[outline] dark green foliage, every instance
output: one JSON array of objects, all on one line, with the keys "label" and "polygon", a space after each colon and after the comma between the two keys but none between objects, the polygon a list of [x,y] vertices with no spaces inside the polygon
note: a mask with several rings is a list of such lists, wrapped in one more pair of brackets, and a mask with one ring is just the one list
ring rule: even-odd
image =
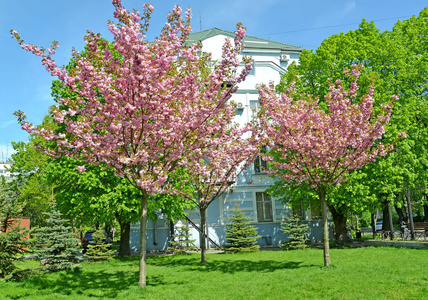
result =
[{"label": "dark green foliage", "polygon": [[2,175],[0,178],[0,228],[2,232],[0,235],[0,278],[3,278],[7,280],[12,279],[18,275],[13,260],[16,254],[22,253],[28,245],[27,235],[28,231],[23,230],[24,228],[19,226],[19,216],[21,215],[24,204],[19,201],[19,193],[14,189],[12,184],[6,182]]},{"label": "dark green foliage", "polygon": [[111,260],[113,259],[112,255],[117,251],[113,250],[110,250],[111,246],[111,244],[109,243],[105,243],[105,239],[107,238],[105,232],[102,230],[96,230],[92,235],[93,238],[95,242],[95,244],[89,244],[88,247],[87,251],[85,255],[91,259],[92,260],[96,261]]},{"label": "dark green foliage", "polygon": [[168,248],[175,254],[180,254],[185,253],[189,251],[195,250],[197,248],[193,245],[196,240],[190,240],[191,234],[188,232],[190,231],[189,226],[185,225],[177,229],[177,234],[172,235],[173,239],[169,242],[171,246]]},{"label": "dark green foliage", "polygon": [[261,237],[257,235],[257,229],[251,225],[250,217],[245,214],[241,209],[240,211],[239,205],[235,205],[235,207],[232,211],[232,215],[227,220],[229,221],[228,228],[225,229],[226,235],[226,250],[236,252],[240,252],[257,251],[260,247],[257,243],[257,239]]},{"label": "dark green foliage", "polygon": [[54,202],[52,200],[51,205],[51,212],[45,214],[48,214],[47,226],[39,229],[35,235],[38,248],[37,256],[41,261],[44,271],[55,271],[72,269],[75,264],[79,262],[81,258],[78,255],[80,251],[77,238],[76,240],[71,231],[71,227],[65,225],[66,220],[62,219],[61,213],[57,210]]},{"label": "dark green foliage", "polygon": [[25,247],[27,247],[29,242],[27,236],[28,231],[23,230],[23,227],[16,226],[12,226],[10,230],[4,233],[4,232],[0,234],[0,278],[3,278],[7,280],[15,278],[19,275],[15,266],[13,262],[15,255],[23,252]]},{"label": "dark green foliage", "polygon": [[281,225],[281,231],[287,234],[287,240],[281,244],[281,248],[288,250],[301,249],[305,249],[308,247],[306,244],[308,233],[308,228],[307,224],[300,224],[300,218],[296,215],[289,215]]}]

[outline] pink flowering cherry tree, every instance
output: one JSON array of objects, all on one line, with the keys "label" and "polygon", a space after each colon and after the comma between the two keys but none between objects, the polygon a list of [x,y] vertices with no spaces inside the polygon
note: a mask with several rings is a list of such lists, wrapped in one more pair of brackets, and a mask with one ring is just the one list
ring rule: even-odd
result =
[{"label": "pink flowering cherry tree", "polygon": [[[207,231],[206,224],[206,212],[210,204],[217,199],[234,183],[240,172],[247,168],[250,163],[254,161],[259,152],[260,144],[260,132],[256,132],[251,123],[241,128],[236,124],[228,128],[222,128],[226,131],[213,138],[213,142],[209,150],[205,152],[204,159],[193,160],[190,164],[197,165],[189,168],[189,176],[192,180],[195,191],[195,195],[192,197],[199,209],[201,232],[202,232],[200,244],[201,250],[201,263],[206,264],[206,247],[207,243],[206,236]],[[235,113],[230,114],[233,117]]]},{"label": "pink flowering cherry tree", "polygon": [[[147,206],[149,197],[158,193],[175,193],[168,179],[178,167],[183,166],[196,174],[201,165],[188,162],[206,158],[213,145],[213,137],[224,133],[230,118],[230,105],[228,101],[237,88],[237,84],[245,79],[251,68],[251,61],[247,58],[242,58],[245,67],[239,71],[240,53],[244,46],[242,42],[246,30],[238,22],[235,40],[225,40],[222,50],[222,61],[210,64],[210,54],[200,53],[201,44],[189,44],[191,11],[187,11],[183,19],[181,7],[176,6],[169,15],[160,35],[152,42],[147,41],[146,35],[153,6],[144,4],[142,14],[136,11],[130,12],[123,7],[120,0],[113,0],[117,24],[109,21],[108,28],[113,35],[113,48],[99,35],[89,31],[85,38],[87,51],[82,54],[73,51],[74,68],[67,69],[58,67],[52,57],[59,43],[54,42],[48,50],[24,42],[16,31],[12,31],[12,36],[16,38],[22,48],[42,58],[42,63],[50,74],[59,78],[73,97],[60,99],[51,112],[55,121],[64,129],[60,133],[44,128],[36,127],[26,122],[24,113],[20,111],[15,113],[24,130],[41,136],[55,145],[41,150],[53,156],[64,155],[97,165],[101,163],[115,170],[116,174],[129,179],[141,192],[141,208],[140,263],[139,286],[146,286],[146,254]],[[85,172],[85,167],[78,167],[78,171]]]},{"label": "pink flowering cherry tree", "polygon": [[[318,196],[321,203],[322,212],[324,259],[324,266],[330,265],[328,222],[327,217],[326,196],[331,187],[338,185],[344,180],[344,176],[350,170],[360,168],[376,160],[378,156],[383,156],[392,149],[392,145],[382,145],[381,138],[385,131],[384,126],[389,122],[392,106],[392,102],[382,106],[379,114],[375,116],[373,105],[374,100],[373,96],[374,88],[372,84],[367,93],[361,97],[357,96],[358,88],[357,81],[361,70],[360,66],[354,66],[349,74],[351,82],[349,91],[345,90],[339,80],[330,85],[329,92],[324,99],[326,106],[322,107],[318,100],[306,95],[304,100],[297,100],[292,84],[279,98],[275,93],[273,86],[260,85],[259,90],[259,95],[261,107],[258,116],[261,126],[265,132],[267,144],[272,150],[264,159],[270,161],[270,168],[268,172],[288,181],[292,181],[298,184],[304,183],[309,184]],[[394,96],[393,101],[398,98]]]}]

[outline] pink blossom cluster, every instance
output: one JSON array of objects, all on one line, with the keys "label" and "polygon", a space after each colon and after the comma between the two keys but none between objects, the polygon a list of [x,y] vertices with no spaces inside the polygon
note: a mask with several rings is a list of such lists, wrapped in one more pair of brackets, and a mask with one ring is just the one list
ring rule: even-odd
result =
[{"label": "pink blossom cluster", "polygon": [[261,108],[259,115],[260,124],[264,131],[267,145],[279,153],[282,158],[274,160],[272,156],[265,157],[272,166],[271,172],[289,181],[293,180],[297,183],[304,181],[309,182],[313,187],[338,184],[344,179],[342,175],[353,169],[360,168],[369,163],[375,161],[378,156],[383,156],[392,149],[392,145],[384,145],[381,140],[382,136],[385,132],[384,126],[388,123],[391,113],[393,98],[392,102],[382,106],[382,111],[378,116],[374,115],[373,104],[374,100],[373,95],[374,89],[372,85],[366,94],[360,99],[354,99],[351,104],[351,99],[356,97],[358,89],[357,81],[360,73],[360,66],[354,66],[349,75],[351,82],[350,91],[345,91],[339,80],[330,85],[329,91],[324,100],[329,108],[323,110],[318,104],[317,99],[293,100],[295,93],[293,85],[279,97],[275,94],[274,88],[264,85],[260,86],[259,91]]},{"label": "pink blossom cluster", "polygon": [[248,167],[248,164],[254,161],[260,150],[260,139],[258,135],[253,133],[250,138],[245,138],[246,135],[255,129],[250,124],[240,129],[236,124],[224,134],[213,139],[213,143],[211,147],[205,151],[204,159],[195,159],[188,163],[197,166],[190,168],[189,174],[192,179],[196,189],[198,198],[198,206],[202,209],[206,209],[210,203],[224,193],[235,181],[241,171]]},{"label": "pink blossom cluster", "polygon": [[[181,7],[175,6],[160,34],[153,42],[148,42],[145,37],[153,9],[153,5],[145,5],[143,13],[130,12],[123,7],[120,0],[113,0],[116,23],[109,21],[108,28],[114,37],[113,47],[98,34],[89,31],[85,39],[87,48],[84,54],[73,52],[74,67],[68,70],[57,67],[51,56],[59,45],[55,41],[47,55],[45,49],[24,42],[16,31],[11,32],[23,49],[42,57],[42,62],[50,74],[59,78],[64,86],[73,96],[58,99],[58,105],[52,109],[53,119],[65,128],[65,132],[58,133],[48,129],[35,127],[25,121],[25,113],[16,112],[23,129],[30,133],[42,136],[47,140],[56,141],[56,147],[43,150],[51,156],[67,155],[96,165],[103,163],[116,170],[117,175],[128,177],[141,189],[150,194],[161,192],[173,192],[168,182],[168,176],[179,166],[185,166],[193,174],[208,174],[208,168],[226,167],[239,159],[231,154],[240,153],[238,143],[241,135],[235,137],[230,134],[231,123],[235,114],[235,109],[228,101],[237,89],[237,84],[245,79],[251,68],[250,58],[242,58],[246,67],[238,72],[239,56],[244,46],[242,42],[246,30],[238,22],[235,42],[226,41],[223,47],[223,59],[210,69],[208,62],[210,55],[200,52],[200,44],[188,44],[188,38],[191,31],[190,22],[191,12],[187,11],[183,20]],[[226,176],[220,170],[216,175],[220,179]],[[209,165],[201,164],[200,160],[209,161]],[[83,166],[77,169],[81,172],[86,171]],[[228,148],[225,152],[219,151],[222,147]],[[226,152],[233,156],[228,158]]]}]

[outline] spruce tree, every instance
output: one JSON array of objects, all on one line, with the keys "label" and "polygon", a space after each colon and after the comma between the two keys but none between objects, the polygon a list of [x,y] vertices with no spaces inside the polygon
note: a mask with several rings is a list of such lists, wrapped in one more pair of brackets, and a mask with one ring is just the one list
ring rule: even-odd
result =
[{"label": "spruce tree", "polygon": [[37,242],[38,250],[37,255],[40,260],[44,270],[49,271],[55,271],[73,269],[71,268],[82,259],[78,256],[80,249],[78,245],[79,241],[74,236],[71,230],[71,227],[65,225],[66,220],[63,219],[61,213],[56,208],[55,202],[52,199],[51,204],[51,212],[46,213],[48,216],[47,225],[39,229],[35,235],[35,238]]},{"label": "spruce tree", "polygon": [[281,244],[281,248],[288,250],[300,249],[304,249],[308,247],[306,243],[309,230],[307,224],[300,224],[300,218],[296,215],[291,214],[286,218],[284,222],[281,223],[281,231],[287,234],[287,240]]},{"label": "spruce tree", "polygon": [[13,262],[16,254],[23,253],[29,245],[29,241],[27,237],[29,231],[19,225],[19,218],[21,215],[23,209],[24,203],[19,200],[19,193],[11,184],[7,182],[3,176],[0,176],[0,230],[2,231],[0,234],[0,278],[11,279],[19,275],[19,273]]},{"label": "spruce tree", "polygon": [[177,228],[177,234],[172,235],[173,239],[169,242],[171,246],[170,246],[169,250],[170,250],[175,254],[180,254],[188,252],[186,251],[191,251],[197,249],[194,245],[195,240],[190,239],[191,236],[189,227],[187,225],[183,225],[182,227]]},{"label": "spruce tree", "polygon": [[226,250],[235,252],[252,251],[257,251],[260,247],[257,243],[257,239],[261,237],[257,235],[257,230],[254,226],[250,225],[252,222],[249,217],[240,209],[237,203],[232,211],[232,215],[227,220],[229,221],[228,228],[225,229],[226,235]]},{"label": "spruce tree", "polygon": [[102,230],[96,230],[92,235],[93,238],[95,242],[95,244],[89,244],[88,247],[87,251],[85,255],[92,260],[96,261],[111,260],[113,259],[112,255],[116,253],[116,251],[114,250],[110,250],[111,244],[105,242],[106,238],[106,233]]}]

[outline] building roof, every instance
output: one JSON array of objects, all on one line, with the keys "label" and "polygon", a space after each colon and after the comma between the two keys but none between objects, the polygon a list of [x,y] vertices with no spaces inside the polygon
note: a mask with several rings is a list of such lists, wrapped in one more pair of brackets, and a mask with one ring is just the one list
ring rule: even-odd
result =
[{"label": "building roof", "polygon": [[[273,49],[282,51],[286,51],[301,52],[303,48],[293,45],[282,43],[260,38],[255,37],[246,35],[244,38],[244,42],[246,49],[251,48]],[[218,35],[222,35],[227,36],[232,38],[236,37],[234,33],[216,28],[212,28],[207,30],[191,33],[189,37],[189,41],[192,42],[202,41],[211,37]]]}]

